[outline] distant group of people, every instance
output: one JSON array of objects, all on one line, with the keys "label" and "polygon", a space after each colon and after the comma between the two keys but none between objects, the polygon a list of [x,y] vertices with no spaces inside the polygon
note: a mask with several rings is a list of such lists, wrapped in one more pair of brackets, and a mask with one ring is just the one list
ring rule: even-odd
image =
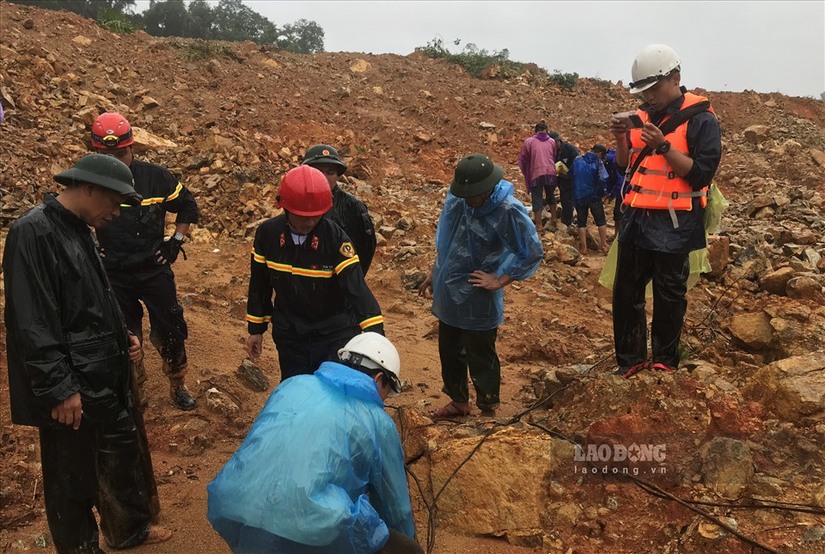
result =
[{"label": "distant group of people", "polygon": [[587,237],[587,225],[588,213],[592,215],[598,229],[600,249],[606,253],[608,248],[604,204],[610,199],[616,198],[616,207],[613,218],[617,223],[621,215],[621,187],[622,177],[615,163],[615,149],[608,150],[604,145],[597,144],[582,156],[574,145],[563,140],[557,132],[549,132],[546,121],[540,121],[534,127],[535,134],[524,141],[518,161],[531,200],[534,223],[538,232],[544,231],[543,215],[545,206],[549,206],[550,218],[549,225],[555,229],[558,224],[555,191],[558,187],[561,206],[561,224],[571,229],[578,228],[579,249],[582,254],[588,254]]},{"label": "distant group of people", "polygon": [[[200,215],[193,195],[167,169],[134,159],[132,126],[121,114],[106,113],[92,124],[91,140],[95,151],[54,177],[64,189],[18,219],[9,231],[3,259],[12,421],[39,428],[46,514],[58,553],[100,553],[95,507],[107,545],[119,549],[168,540],[173,533],[159,524],[159,507],[143,417],[148,402],[142,386],[146,379],[142,342],[143,305],[149,313],[150,335],[170,384],[170,401],[179,410],[197,409],[195,397],[186,385],[188,332],[171,270]],[[342,553],[418,553],[401,443],[391,418],[383,410],[385,399],[402,391],[400,356],[385,334],[383,314],[365,279],[376,249],[375,230],[366,205],[338,184],[347,167],[335,148],[320,143],[306,150],[302,164],[283,175],[276,200],[284,213],[263,222],[256,231],[250,256],[246,353],[255,360],[262,354],[264,333],[271,327],[282,379],[256,419],[245,440],[208,487],[210,523],[235,552]],[[707,99],[687,92],[680,84],[680,58],[666,45],[651,45],[640,52],[633,64],[631,90],[646,101],[635,112],[642,125],[621,114],[610,122],[616,149],[597,144],[583,155],[540,121],[518,157],[532,203],[532,219],[499,165],[480,152],[459,160],[438,221],[433,268],[418,288],[422,296],[432,290],[432,311],[438,320],[438,343],[443,389],[450,402],[428,414],[434,421],[470,415],[472,395],[481,414],[493,415],[500,402],[501,364],[496,348],[498,328],[503,323],[504,287],[533,275],[544,257],[540,235],[545,202],[551,207],[551,225],[572,225],[575,208],[581,251],[587,253],[586,217],[594,216],[602,249],[607,250],[603,197],[617,197],[618,265],[612,305],[617,374],[626,378],[646,368],[672,372],[678,365],[678,343],[684,319],[688,253],[705,245],[703,217],[708,187],[721,158],[720,128]],[[654,280],[653,357],[648,362],[644,288]],[[175,214],[174,231],[167,236],[167,212]],[[561,217],[555,211],[555,188],[560,191]]]}]

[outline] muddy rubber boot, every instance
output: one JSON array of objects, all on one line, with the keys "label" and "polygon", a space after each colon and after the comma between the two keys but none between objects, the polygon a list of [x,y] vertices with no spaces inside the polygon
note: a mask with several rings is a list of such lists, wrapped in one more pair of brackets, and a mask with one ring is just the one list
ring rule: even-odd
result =
[{"label": "muddy rubber boot", "polygon": [[181,382],[171,382],[170,395],[174,406],[180,410],[185,411],[193,410],[197,407],[197,403],[186,386]]}]

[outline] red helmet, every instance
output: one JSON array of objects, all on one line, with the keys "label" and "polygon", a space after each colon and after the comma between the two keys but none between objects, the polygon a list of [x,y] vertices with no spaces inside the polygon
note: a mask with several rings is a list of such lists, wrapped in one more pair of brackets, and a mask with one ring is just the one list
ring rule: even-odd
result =
[{"label": "red helmet", "polygon": [[122,148],[134,144],[134,138],[130,124],[127,119],[118,113],[112,112],[102,114],[96,118],[92,126],[91,137],[92,147],[101,149],[110,148]]},{"label": "red helmet", "polygon": [[332,195],[328,181],[322,172],[308,165],[302,165],[287,172],[281,180],[279,194],[276,198],[280,207],[289,212],[299,216],[309,217],[322,215],[332,208]]}]

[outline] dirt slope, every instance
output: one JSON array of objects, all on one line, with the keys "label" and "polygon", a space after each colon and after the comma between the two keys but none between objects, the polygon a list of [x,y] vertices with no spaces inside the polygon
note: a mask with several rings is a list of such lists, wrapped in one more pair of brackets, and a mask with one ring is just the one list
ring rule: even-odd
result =
[{"label": "dirt slope", "polygon": [[[473,151],[485,152],[504,167],[522,199],[527,200],[516,164],[519,148],[540,118],[584,151],[596,142],[611,143],[605,126],[610,112],[632,108],[635,102],[621,85],[582,80],[573,92],[564,91],[528,74],[506,82],[472,79],[459,67],[418,56],[325,53],[307,57],[269,51],[249,42],[204,45],[177,39],[158,39],[142,33],[118,37],[73,14],[30,9],[0,0],[0,91],[8,118],[0,126],[0,242],[10,222],[55,188],[50,178],[88,150],[88,126],[101,110],[119,110],[141,129],[142,158],[171,168],[197,196],[204,218],[187,250],[190,258],[174,266],[190,330],[191,383],[201,406],[193,413],[181,413],[170,407],[156,356],[149,351],[150,403],[147,419],[166,523],[177,531],[170,544],[144,548],[146,552],[226,552],[206,520],[206,486],[239,443],[269,393],[250,393],[234,375],[243,355],[248,242],[258,222],[276,213],[272,197],[281,174],[298,163],[305,147],[321,141],[336,145],[350,164],[348,188],[366,202],[387,243],[380,246],[368,280],[386,315],[388,336],[398,345],[410,391],[389,402],[391,412],[404,405],[423,412],[444,401],[429,302],[411,289],[432,264],[435,224],[456,160]],[[805,225],[815,236],[811,247],[823,254],[820,195],[825,194],[825,173],[816,153],[825,150],[825,103],[773,94],[708,92],[723,127],[724,157],[716,182],[732,203],[726,225],[733,244],[730,262],[749,248],[770,251],[762,227],[774,219],[749,220],[753,198],[786,192],[800,219],[778,225],[793,234]],[[605,258],[594,256],[562,262],[559,252],[575,245],[566,231],[545,235],[546,261],[534,277],[507,289],[506,320],[498,335],[503,367],[502,406],[496,418],[505,422],[534,398],[536,372],[548,368],[597,366],[593,374],[607,371],[613,350],[609,292],[595,283]],[[469,537],[447,524],[437,529],[435,553],[600,552],[655,552],[716,552],[720,543],[691,543],[692,513],[640,493],[626,493],[635,502],[658,502],[628,518],[607,519],[607,532],[574,525],[536,547],[518,546],[494,537]],[[722,320],[754,309],[807,310],[811,329],[825,318],[820,298],[793,300],[735,282],[730,269],[692,290],[688,321],[705,322],[712,311],[724,312],[706,326],[713,332],[696,349],[698,358],[717,365],[719,373],[738,385],[766,362],[818,348],[808,334],[784,352],[749,350],[731,340]],[[35,432],[11,425],[6,400],[0,402],[0,550],[48,549]],[[604,415],[603,398],[622,390],[597,379],[592,386],[558,401],[556,429],[579,432]],[[823,552],[823,543],[802,543],[802,531],[817,522],[760,520],[747,530],[786,552]],[[823,451],[825,432],[821,419],[800,424],[796,437]],[[823,478],[822,460],[806,465],[791,452],[783,462],[815,483]],[[595,487],[571,490],[567,502],[583,506],[600,501],[607,493]],[[238,405],[237,412],[209,408],[208,390],[221,390]],[[273,386],[278,382],[274,348],[267,338],[262,365]],[[413,488],[419,536],[426,535],[426,509]],[[5,357],[0,360],[0,398],[8,398]],[[807,501],[808,488],[776,499]],[[726,539],[722,551],[739,552],[740,544]],[[660,532],[662,513],[673,523]],[[687,537],[678,547],[670,546],[681,534]],[[683,79],[692,86],[688,64]],[[623,546],[622,535],[636,542]]]}]

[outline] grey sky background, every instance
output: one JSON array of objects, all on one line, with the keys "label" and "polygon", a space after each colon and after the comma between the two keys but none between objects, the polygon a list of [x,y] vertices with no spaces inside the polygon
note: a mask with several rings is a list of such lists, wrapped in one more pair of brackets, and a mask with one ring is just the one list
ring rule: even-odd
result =
[{"label": "grey sky background", "polygon": [[[468,42],[491,52],[507,48],[513,61],[536,63],[550,72],[557,71],[629,83],[631,64],[637,52],[647,44],[663,43],[672,47],[682,58],[682,83],[689,88],[699,87],[713,91],[780,92],[787,95],[819,97],[825,90],[825,1],[718,1],[708,2],[650,1],[644,2],[596,1],[319,1],[244,0],[244,3],[279,26],[302,19],[315,20],[325,31],[325,51],[408,54],[438,36],[452,52],[459,52]],[[453,46],[454,39],[462,39],[459,46]]]}]

